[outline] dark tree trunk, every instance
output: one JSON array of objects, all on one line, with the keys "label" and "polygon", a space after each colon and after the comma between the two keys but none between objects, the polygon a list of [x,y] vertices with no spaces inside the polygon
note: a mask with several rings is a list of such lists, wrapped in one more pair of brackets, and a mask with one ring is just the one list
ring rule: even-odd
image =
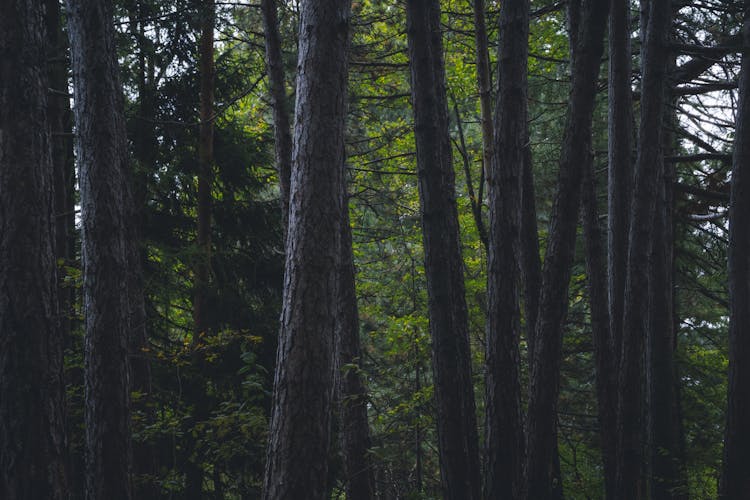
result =
[{"label": "dark tree trunk", "polygon": [[[157,138],[154,126],[156,101],[155,96],[155,78],[152,65],[148,63],[153,57],[153,47],[146,33],[143,20],[151,13],[141,0],[132,3],[129,13],[131,32],[136,40],[138,65],[137,69],[138,115],[133,136],[134,165],[131,182],[133,195],[129,207],[132,233],[128,236],[129,282],[131,312],[130,345],[131,390],[140,394],[134,410],[142,413],[145,417],[142,425],[153,425],[156,419],[151,392],[151,364],[148,356],[149,340],[143,279],[143,267],[147,261],[143,246],[144,208],[147,202],[146,176],[155,168],[157,149]],[[158,498],[159,486],[154,480],[158,470],[157,453],[152,443],[135,441],[133,445],[133,463],[136,480],[134,494],[135,498],[147,500]]]},{"label": "dark tree trunk", "polygon": [[[213,0],[197,3],[201,20],[200,25],[199,56],[200,94],[197,193],[197,223],[196,243],[197,251],[194,272],[193,309],[193,360],[199,371],[203,365],[202,351],[200,347],[209,333],[210,326],[207,316],[211,258],[211,211],[212,207],[211,188],[213,180],[214,116],[215,65],[214,54],[215,4]],[[202,494],[204,475],[201,455],[196,449],[196,439],[190,436],[189,441],[190,454],[185,469],[185,494],[187,498],[200,498]],[[209,402],[202,381],[194,380],[189,391],[189,397],[194,405],[193,422],[205,421],[209,415]]]},{"label": "dark tree trunk", "polygon": [[563,140],[558,182],[551,218],[535,338],[534,358],[531,370],[531,390],[528,413],[526,478],[528,499],[555,498],[562,496],[561,479],[558,472],[556,446],[556,430],[557,402],[559,390],[562,337],[568,306],[568,290],[575,243],[582,180],[585,165],[590,155],[592,119],[609,2],[602,0],[584,0],[581,4],[580,33],[571,28],[572,38],[576,40],[572,65],[572,85]]},{"label": "dark tree trunk", "polygon": [[0,5],[0,169],[0,313],[0,494],[2,498],[25,500],[66,498],[63,362],[63,339],[57,319],[58,308],[56,284],[53,168],[48,122],[48,84],[45,46],[47,42],[42,3],[17,0],[2,0]]},{"label": "dark tree trunk", "polygon": [[261,6],[263,18],[266,58],[266,66],[269,78],[269,85],[272,100],[275,154],[275,161],[279,179],[282,223],[286,235],[288,221],[290,178],[291,173],[292,141],[285,80],[276,0],[261,0]]},{"label": "dark tree trunk", "polygon": [[338,401],[340,416],[340,435],[344,472],[344,486],[347,499],[354,500],[369,500],[374,498],[374,477],[369,455],[371,446],[370,433],[367,415],[367,392],[362,380],[361,365],[361,351],[359,335],[359,322],[355,282],[355,271],[352,250],[352,238],[346,192],[344,198],[341,232],[341,243],[342,247],[338,287],[338,315],[336,324]]},{"label": "dark tree trunk", "polygon": [[534,337],[536,330],[539,302],[542,279],[542,267],[540,257],[539,238],[536,207],[533,168],[531,156],[531,149],[527,147],[527,154],[523,168],[521,207],[521,225],[520,230],[521,246],[520,250],[524,305],[524,317],[529,366],[533,363],[533,354],[535,346]]},{"label": "dark tree trunk", "polygon": [[610,0],[609,40],[608,97],[608,162],[607,285],[610,342],[608,346],[610,362],[605,372],[598,372],[597,384],[604,384],[598,392],[598,402],[606,496],[613,499],[616,479],[616,411],[617,402],[616,389],[619,357],[622,335],[625,285],[627,262],[629,214],[632,179],[632,141],[633,105],[631,85],[632,61],[630,38],[630,2],[626,0]]},{"label": "dark tree trunk", "polygon": [[311,0],[301,4],[296,116],[292,171],[284,294],[263,495],[264,499],[295,498],[323,499],[327,491],[328,463],[334,370],[335,326],[337,315],[338,270],[341,257],[341,238],[345,117],[350,7],[348,0]]},{"label": "dark tree trunk", "polygon": [[747,465],[750,461],[750,375],[750,260],[750,198],[748,190],[750,167],[750,1],[746,0],[744,4],[743,45],[742,65],[739,88],[740,92],[734,147],[730,212],[729,216],[730,234],[728,264],[730,304],[729,361],[729,384],[727,418],[724,446],[724,457],[719,492],[721,498],[729,499],[750,498],[750,476],[747,472]]},{"label": "dark tree trunk", "polygon": [[75,178],[72,132],[72,115],[68,93],[68,67],[67,40],[62,29],[62,20],[60,4],[57,0],[45,0],[45,21],[47,33],[47,58],[49,85],[52,90],[48,99],[48,122],[51,133],[51,146],[54,177],[54,209],[55,243],[58,279],[58,297],[60,325],[60,332],[64,339],[69,339],[74,315],[73,307],[74,299],[73,288],[65,283],[67,267],[74,265],[75,253],[75,235],[74,202]]},{"label": "dark tree trunk", "polygon": [[87,450],[86,493],[88,498],[129,499],[131,495],[130,389],[128,372],[129,330],[132,318],[129,302],[129,281],[121,278],[129,275],[132,263],[129,258],[128,239],[132,233],[129,207],[125,206],[131,199],[127,183],[127,140],[114,36],[112,4],[108,1],[67,0],[67,11],[74,82],[76,127],[78,134],[77,152],[80,174],[84,311],[85,321],[85,413]]},{"label": "dark tree trunk", "polygon": [[424,242],[429,314],[433,353],[433,368],[437,414],[438,443],[443,492],[445,499],[477,499],[480,495],[479,459],[466,303],[451,150],[440,22],[440,9],[438,0],[406,0],[407,26],[419,188]]},{"label": "dark tree trunk", "polygon": [[[688,499],[688,491],[681,442],[682,421],[680,413],[679,390],[680,384],[674,354],[676,347],[676,336],[679,323],[676,314],[674,272],[674,190],[675,176],[674,163],[665,162],[658,186],[653,244],[649,267],[649,317],[646,368],[648,393],[647,400],[647,429],[648,435],[650,495],[653,500]],[[678,120],[676,115],[677,101],[670,89],[665,100],[670,105],[664,106],[663,157],[672,156],[674,147],[674,134],[670,131],[677,130]],[[676,66],[675,54],[670,54],[668,68],[671,76]]]},{"label": "dark tree trunk", "polygon": [[520,369],[519,341],[520,335],[520,316],[518,294],[522,180],[526,159],[530,156],[528,139],[527,80],[529,17],[529,0],[509,0],[502,3],[500,12],[499,83],[494,142],[495,153],[488,175],[490,215],[490,236],[488,274],[488,310],[486,364],[486,421],[487,473],[484,498],[520,498],[522,486],[524,443],[519,373]]},{"label": "dark tree trunk", "polygon": [[200,94],[199,162],[197,197],[197,230],[196,243],[198,254],[195,269],[195,286],[193,302],[194,343],[200,343],[200,336],[207,334],[206,304],[211,254],[211,186],[213,175],[214,96],[214,38],[215,8],[213,0],[201,4],[200,14],[201,18],[199,50]]},{"label": "dark tree trunk", "polygon": [[614,346],[610,329],[607,290],[607,267],[604,241],[599,225],[596,182],[593,161],[590,156],[585,167],[586,171],[584,178],[582,202],[583,208],[583,228],[585,243],[585,256],[596,374],[596,387],[598,418],[604,473],[606,498],[610,498],[614,494],[617,399],[616,388],[617,371],[614,367]]},{"label": "dark tree trunk", "polygon": [[662,133],[668,58],[667,42],[671,24],[671,1],[649,1],[648,20],[642,58],[642,73],[641,116],[638,155],[636,163],[630,215],[628,259],[624,306],[622,347],[620,355],[618,387],[618,422],[616,498],[638,499],[644,439],[642,421],[643,358],[649,314],[648,293],[643,292],[649,288],[649,269],[647,265],[654,235],[654,220],[656,216],[657,183],[661,178],[663,167]]}]

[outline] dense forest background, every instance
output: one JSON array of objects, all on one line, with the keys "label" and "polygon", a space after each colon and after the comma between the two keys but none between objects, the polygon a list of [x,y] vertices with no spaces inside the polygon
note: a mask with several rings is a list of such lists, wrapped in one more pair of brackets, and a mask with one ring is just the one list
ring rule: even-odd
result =
[{"label": "dense forest background", "polygon": [[[348,73],[345,109],[345,202],[356,279],[355,326],[360,346],[337,366],[338,380],[354,377],[355,393],[333,394],[331,407],[365,401],[369,438],[366,453],[373,499],[474,498],[450,493],[438,422],[444,409],[436,401],[428,287],[418,169],[413,103],[418,100],[419,61],[419,20],[437,14],[442,56],[447,119],[465,299],[468,380],[458,366],[455,377],[475,402],[476,477],[488,461],[534,474],[534,458],[524,467],[503,462],[491,450],[516,446],[492,433],[485,417],[497,411],[487,384],[488,359],[494,303],[511,292],[517,338],[508,359],[517,364],[520,428],[545,429],[535,415],[550,415],[552,437],[538,439],[552,446],[538,495],[533,498],[643,498],[716,498],[721,474],[727,413],[730,315],[729,280],[728,266],[730,192],[736,124],[741,117],[739,90],[744,4],[738,0],[610,2],[591,0],[472,1],[462,0],[387,2],[359,0],[352,4],[346,60],[331,61]],[[132,498],[259,498],[264,482],[276,364],[283,296],[289,180],[280,141],[291,141],[299,70],[300,12],[325,0],[238,2],[179,0],[115,0],[99,19],[114,27],[84,39],[96,49],[89,54],[68,41],[85,32],[98,2],[1,0],[0,9],[1,100],[0,177],[0,230],[9,235],[0,257],[6,269],[33,258],[34,239],[13,240],[10,203],[27,204],[20,178],[10,176],[12,157],[1,149],[11,127],[35,127],[13,116],[14,95],[11,71],[41,61],[49,157],[15,162],[49,162],[47,217],[56,271],[56,334],[64,351],[63,384],[65,498],[106,498],[86,466],[88,419],[98,417],[89,400],[85,352],[98,352],[87,336],[87,275],[81,264],[87,188],[129,182],[128,196],[103,195],[102,208],[122,202],[123,242],[136,243],[128,262],[107,275],[111,292],[141,282],[142,317],[108,331],[127,337],[129,400],[121,404],[132,438]],[[78,87],[75,78],[109,49],[113,50],[124,122],[120,126],[126,151],[109,155],[113,170],[81,179],[86,142],[77,136],[105,126],[83,121],[81,107],[108,117],[111,110]],[[612,221],[617,188],[628,200],[651,196],[651,211],[633,224],[649,229],[633,257],[647,281],[627,281],[644,307],[610,318],[614,269],[612,242],[635,231]],[[12,435],[15,400],[34,398],[34,379],[13,390],[17,335],[12,318],[31,318],[37,312],[9,313],[9,304],[26,289],[0,291],[2,447],[22,449],[34,440]],[[349,413],[331,410],[333,431],[323,485],[327,498],[344,498],[352,479],[346,439]],[[502,173],[491,168],[501,144],[485,127],[494,123],[496,129],[527,134],[520,161],[529,169]],[[635,496],[612,492],[628,465],[607,463],[607,429],[630,444]],[[557,261],[564,299],[556,322],[550,292],[534,298],[532,253],[539,276]],[[644,323],[642,337],[621,361],[601,359],[601,338],[629,339],[628,321]],[[631,429],[601,407],[618,408],[618,375],[638,386]],[[19,51],[12,30],[26,19],[37,19],[39,52]],[[549,244],[565,217],[573,222],[570,259],[557,260]],[[621,128],[612,128],[617,81],[624,84],[630,107]],[[649,166],[645,143],[654,135],[660,167],[634,180],[637,165]],[[625,174],[613,173],[614,134],[625,139]],[[663,445],[653,415],[667,406],[669,436]],[[35,498],[12,488],[7,474],[0,487],[11,498]],[[590,123],[570,119],[586,105],[591,100]],[[513,288],[488,293],[488,275]],[[517,184],[519,192],[491,188],[500,179]],[[627,52],[616,66],[617,32]],[[527,456],[546,446],[526,438]],[[517,209],[516,226],[497,229]],[[650,70],[644,53],[662,59]],[[532,354],[533,331],[544,334]],[[654,380],[668,386],[665,393],[652,390]],[[0,466],[17,463],[7,451]],[[3,270],[0,285],[15,283]],[[529,326],[538,306],[540,325]],[[655,48],[644,51],[649,32]],[[118,172],[118,153],[128,158]],[[560,388],[544,397],[544,386]],[[112,395],[98,394],[106,407]]]}]

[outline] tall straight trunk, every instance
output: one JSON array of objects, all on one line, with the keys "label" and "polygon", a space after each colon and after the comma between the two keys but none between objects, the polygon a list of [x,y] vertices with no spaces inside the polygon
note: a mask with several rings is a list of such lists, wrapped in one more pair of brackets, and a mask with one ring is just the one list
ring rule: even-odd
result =
[{"label": "tall straight trunk", "polygon": [[128,187],[127,140],[113,26],[113,10],[111,2],[96,0],[68,0],[66,4],[73,73],[77,140],[77,156],[80,174],[84,316],[85,322],[85,352],[86,498],[131,498],[131,478],[130,392],[128,355],[129,333],[132,319],[130,303],[130,281],[121,278],[129,275],[133,263],[129,258],[128,239],[132,234],[129,203],[132,199]]},{"label": "tall straight trunk", "polygon": [[355,282],[355,271],[352,249],[352,237],[346,191],[344,197],[341,232],[341,257],[338,288],[338,315],[336,324],[337,388],[340,422],[340,437],[344,471],[344,486],[347,498],[351,500],[369,500],[375,497],[374,476],[369,454],[371,446],[370,432],[367,415],[367,393],[360,369],[362,356],[359,335],[359,322]]},{"label": "tall straight trunk", "polygon": [[662,175],[658,184],[657,207],[654,222],[654,235],[649,270],[649,320],[646,349],[648,400],[648,423],[649,473],[651,498],[655,500],[679,498],[684,486],[680,481],[679,444],[679,426],[675,425],[677,404],[676,368],[674,358],[675,333],[674,328],[673,279],[672,271],[673,257],[673,187],[674,179],[672,175]]},{"label": "tall straight trunk", "polygon": [[648,293],[643,292],[649,288],[649,267],[643,263],[648,262],[654,236],[657,199],[659,195],[657,184],[662,177],[663,165],[663,139],[662,132],[668,59],[668,40],[671,24],[672,9],[670,0],[649,2],[647,15],[648,19],[642,52],[642,70],[641,115],[638,154],[635,169],[630,213],[628,259],[624,307],[622,347],[619,360],[618,396],[616,498],[629,499],[638,498],[644,438],[642,422],[643,382],[642,376],[644,351],[649,315]]},{"label": "tall straight trunk", "polygon": [[747,472],[747,465],[750,461],[750,365],[750,263],[747,258],[750,253],[750,198],[748,190],[750,170],[750,1],[744,0],[743,51],[739,89],[740,95],[737,117],[733,159],[730,211],[729,215],[730,233],[728,265],[730,305],[729,352],[729,379],[728,402],[723,461],[719,492],[721,499],[750,498],[750,476]]},{"label": "tall straight trunk", "polygon": [[289,196],[292,154],[292,140],[283,63],[283,56],[281,48],[281,41],[276,0],[261,0],[266,56],[266,66],[269,78],[269,87],[272,99],[275,155],[275,161],[279,179],[282,220],[282,225],[286,235],[288,223]]},{"label": "tall straight trunk", "polygon": [[[130,346],[131,389],[140,394],[135,411],[141,412],[145,417],[142,425],[153,425],[156,418],[151,392],[151,365],[147,354],[149,345],[143,275],[143,266],[147,260],[143,244],[144,208],[147,202],[146,176],[155,168],[157,149],[157,140],[154,122],[156,102],[155,95],[155,77],[151,61],[153,57],[153,47],[147,35],[144,23],[150,13],[143,0],[130,4],[129,16],[131,33],[136,41],[137,53],[137,70],[138,116],[133,136],[134,167],[132,174],[132,200],[129,204],[132,234],[128,236],[128,256],[130,263],[129,288],[131,309]],[[146,499],[158,498],[159,486],[154,480],[158,472],[157,453],[152,443],[135,441],[133,445],[133,458],[135,481],[134,497]]]},{"label": "tall straight trunk", "polygon": [[[199,129],[197,191],[197,223],[196,243],[197,251],[194,272],[193,309],[193,361],[200,367],[203,361],[200,347],[208,334],[207,304],[210,279],[211,249],[211,210],[212,206],[211,191],[213,179],[214,113],[215,70],[214,53],[215,5],[214,0],[197,3],[200,15],[199,61],[200,89]],[[195,452],[195,437],[189,437],[190,457],[185,467],[186,478],[185,495],[189,498],[200,498],[202,494],[204,475],[201,455]],[[195,408],[193,418],[198,422],[208,418],[209,412],[207,396],[203,385],[199,382],[195,381],[188,394]]]},{"label": "tall straight trunk", "polygon": [[497,105],[494,143],[495,154],[489,171],[490,237],[488,271],[488,313],[486,359],[486,423],[487,473],[484,496],[488,498],[519,498],[522,486],[524,443],[519,373],[520,369],[519,341],[520,335],[520,315],[518,295],[521,206],[521,197],[524,165],[528,156],[527,62],[528,58],[529,0],[508,0],[501,5],[500,15],[499,70],[499,88]]},{"label": "tall straight trunk", "polygon": [[199,51],[200,95],[199,158],[199,165],[197,195],[197,230],[196,243],[198,254],[195,270],[195,286],[193,302],[194,342],[200,342],[200,336],[207,334],[206,304],[211,254],[211,186],[213,175],[214,93],[214,41],[215,7],[213,0],[201,3],[201,17]]},{"label": "tall straight trunk", "polygon": [[[682,425],[680,412],[679,391],[680,384],[674,354],[676,347],[676,336],[679,323],[676,311],[674,273],[674,194],[675,172],[674,163],[665,162],[659,179],[652,251],[649,266],[649,318],[646,353],[647,399],[647,439],[649,455],[649,467],[648,474],[651,499],[688,499],[688,494],[681,440]],[[674,147],[674,134],[671,130],[677,130],[677,98],[669,89],[664,100],[670,104],[664,107],[663,157],[672,156]],[[676,66],[676,57],[673,52],[669,58],[668,69],[670,76]]]},{"label": "tall straight trunk", "polygon": [[310,0],[300,5],[300,31],[296,112],[284,285],[284,294],[263,494],[264,499],[291,498],[323,499],[327,492],[328,458],[335,363],[334,355],[339,263],[341,259],[341,235],[347,72],[350,14],[349,0]]},{"label": "tall straight trunk", "polygon": [[48,84],[45,47],[46,39],[43,3],[18,0],[1,0],[0,5],[0,139],[0,299],[0,443],[0,497],[27,500],[40,498],[67,499],[66,491],[63,362],[63,339],[57,319],[58,308],[56,284],[53,166],[47,117],[48,109]]},{"label": "tall straight trunk", "polygon": [[429,317],[433,354],[433,368],[437,417],[438,443],[443,494],[446,499],[477,499],[480,495],[479,458],[466,303],[453,170],[440,22],[440,9],[438,0],[406,0],[408,48],[411,74],[411,87],[417,158],[417,164],[427,284]]},{"label": "tall straight trunk", "polygon": [[50,127],[54,185],[54,207],[55,243],[58,278],[58,302],[61,333],[64,339],[69,339],[74,315],[73,307],[74,299],[73,288],[65,284],[67,266],[72,266],[75,256],[75,227],[74,204],[75,177],[72,132],[72,114],[68,92],[68,73],[67,40],[63,32],[62,25],[61,7],[57,0],[45,0],[45,20],[48,52],[47,57],[49,84],[51,91],[48,100],[48,123]]},{"label": "tall straight trunk", "polygon": [[[622,340],[624,300],[627,259],[629,216],[633,170],[632,166],[633,104],[631,84],[632,62],[630,38],[630,0],[610,0],[611,8],[609,24],[608,121],[608,216],[607,239],[608,263],[608,284],[610,327],[614,343],[618,348],[614,356],[619,358],[619,347]],[[604,472],[608,482],[615,478]]]},{"label": "tall straight trunk", "polygon": [[616,424],[616,408],[617,404],[616,379],[617,372],[614,366],[614,345],[610,330],[607,288],[608,284],[606,250],[599,223],[596,182],[593,160],[591,156],[585,165],[586,171],[584,178],[582,203],[583,207],[583,230],[585,242],[585,254],[592,336],[594,349],[594,358],[596,373],[596,387],[598,418],[604,473],[606,498],[611,498],[614,493],[615,469]]},{"label": "tall straight trunk", "polygon": [[540,258],[539,235],[536,209],[533,167],[531,156],[531,149],[527,147],[527,153],[523,167],[521,206],[521,222],[520,231],[521,247],[520,251],[521,259],[521,271],[523,287],[525,333],[526,335],[529,366],[533,363],[533,355],[535,347],[535,336],[542,279],[542,266]]},{"label": "tall straight trunk", "polygon": [[528,499],[561,497],[562,492],[556,450],[556,429],[557,401],[559,392],[562,337],[568,306],[568,292],[574,248],[584,166],[590,155],[592,120],[600,62],[603,51],[603,40],[608,10],[608,2],[604,0],[584,0],[581,4],[580,32],[572,31],[575,40],[570,99],[563,139],[557,190],[552,210],[546,256],[544,262],[533,362],[531,370],[531,390],[528,413],[526,478]]},{"label": "tall straight trunk", "polygon": [[[341,250],[341,262],[339,268],[339,290],[336,327],[336,384],[337,404],[340,420],[340,444],[345,474],[345,489],[347,498],[367,500],[374,497],[374,477],[369,455],[371,445],[367,409],[367,392],[358,367],[361,361],[361,349],[359,335],[359,323],[355,284],[355,272],[353,258],[352,239],[346,190],[344,190],[342,209]],[[262,0],[261,7],[263,16],[266,53],[266,65],[269,76],[273,109],[276,164],[279,178],[283,230],[287,234],[292,144],[289,113],[287,103],[277,8],[274,0]]]},{"label": "tall straight trunk", "polygon": [[608,189],[607,248],[607,284],[609,327],[609,342],[601,347],[609,352],[602,351],[604,357],[600,358],[602,371],[598,371],[597,381],[602,387],[598,394],[599,419],[606,494],[608,498],[613,498],[616,478],[616,411],[617,402],[616,389],[619,357],[622,339],[624,300],[627,258],[629,218],[632,178],[633,102],[631,84],[632,66],[630,16],[630,2],[626,0],[610,0],[609,36],[608,97]]}]

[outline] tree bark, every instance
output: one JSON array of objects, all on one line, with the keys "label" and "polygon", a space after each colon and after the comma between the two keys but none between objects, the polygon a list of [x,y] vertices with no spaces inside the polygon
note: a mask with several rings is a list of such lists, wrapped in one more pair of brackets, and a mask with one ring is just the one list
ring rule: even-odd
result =
[{"label": "tree bark", "polygon": [[592,119],[609,2],[602,0],[583,0],[581,7],[580,34],[571,30],[577,41],[572,62],[571,92],[564,133],[557,190],[554,201],[544,266],[531,377],[531,390],[528,413],[526,478],[528,499],[557,498],[562,495],[561,479],[556,466],[556,431],[557,401],[559,392],[562,337],[568,305],[568,290],[576,236],[577,216],[580,202],[583,168],[590,154]]},{"label": "tree bark", "polygon": [[77,152],[80,176],[84,312],[85,320],[85,350],[86,498],[130,499],[132,494],[131,479],[130,393],[128,353],[132,312],[129,304],[130,282],[121,278],[129,275],[132,263],[129,258],[128,239],[132,232],[128,202],[132,200],[128,185],[127,140],[114,36],[112,4],[108,1],[68,0],[66,4],[74,81],[76,129],[78,133]]},{"label": "tree bark", "polygon": [[518,296],[521,207],[521,197],[525,163],[529,155],[527,95],[527,73],[529,18],[529,0],[508,0],[501,5],[500,15],[499,70],[499,88],[496,115],[494,146],[495,152],[488,175],[490,214],[490,237],[488,271],[488,313],[486,359],[486,421],[487,475],[484,496],[488,498],[521,498],[524,449],[524,437],[521,411],[519,338],[520,334],[520,313]]},{"label": "tree bark", "polygon": [[750,265],[747,258],[750,253],[750,197],[748,193],[750,158],[750,1],[745,0],[744,5],[743,46],[742,65],[739,88],[740,96],[735,135],[733,160],[730,211],[729,217],[730,231],[728,262],[730,306],[729,357],[729,378],[728,401],[723,463],[719,491],[719,497],[727,499],[750,498],[750,476],[747,472],[747,465],[750,461],[750,365]]},{"label": "tree bark", "polygon": [[269,88],[272,100],[275,155],[275,161],[279,179],[282,220],[282,225],[286,235],[288,223],[290,179],[292,156],[292,140],[286,88],[277,8],[275,0],[261,0],[261,7],[263,18],[264,33],[266,56],[266,66],[269,78]]},{"label": "tree bark", "polygon": [[585,165],[586,171],[584,178],[582,203],[583,207],[583,228],[585,244],[585,254],[587,279],[596,375],[596,387],[598,418],[604,473],[606,498],[611,498],[614,493],[617,401],[616,386],[617,372],[614,366],[614,346],[610,329],[607,289],[608,283],[606,254],[600,229],[596,194],[597,192],[593,160],[591,156]]},{"label": "tree bark", "polygon": [[367,391],[362,379],[361,360],[362,356],[359,335],[359,322],[355,282],[355,271],[352,249],[352,237],[349,217],[348,196],[344,193],[341,233],[341,243],[342,247],[338,287],[338,315],[336,324],[338,401],[340,417],[340,437],[344,471],[344,486],[347,500],[369,500],[374,498],[374,476],[369,454],[371,446],[370,433],[367,415]]},{"label": "tree bark", "polygon": [[438,0],[406,0],[408,49],[411,74],[411,87],[417,157],[417,163],[427,284],[429,314],[433,353],[433,370],[437,411],[438,444],[443,492],[446,499],[477,499],[480,495],[479,459],[467,315],[453,171],[440,23],[440,9]]},{"label": "tree bark", "polygon": [[647,265],[654,235],[654,220],[656,216],[657,184],[663,172],[662,130],[668,59],[668,37],[671,25],[671,1],[649,1],[648,19],[642,57],[642,69],[641,118],[639,132],[639,145],[634,178],[630,213],[628,259],[623,318],[623,333],[619,367],[618,390],[618,438],[617,447],[616,498],[629,499],[639,498],[640,474],[644,439],[642,421],[642,383],[644,347],[648,328],[649,306],[648,301],[649,269]]},{"label": "tree bark", "polygon": [[67,40],[63,32],[60,3],[56,0],[45,0],[45,15],[49,86],[53,91],[48,98],[48,121],[51,133],[51,144],[54,184],[54,214],[56,261],[58,277],[58,301],[61,335],[68,341],[71,332],[74,314],[73,306],[74,300],[73,287],[65,284],[66,268],[73,265],[75,256],[75,233],[74,206],[75,176],[72,131],[72,115],[68,93],[68,75]]},{"label": "tree bark", "polygon": [[2,0],[0,6],[0,162],[0,306],[0,444],[0,498],[31,500],[39,498],[66,499],[63,361],[63,339],[59,325],[56,283],[53,167],[50,135],[47,121],[48,105],[48,85],[45,45],[46,41],[43,3],[18,0]]},{"label": "tree bark", "polygon": [[341,258],[341,239],[345,117],[350,14],[350,3],[346,0],[310,0],[300,5],[300,32],[295,132],[293,153],[284,294],[263,494],[264,499],[293,498],[323,499],[327,490],[328,457],[335,362],[334,356],[339,262]]}]

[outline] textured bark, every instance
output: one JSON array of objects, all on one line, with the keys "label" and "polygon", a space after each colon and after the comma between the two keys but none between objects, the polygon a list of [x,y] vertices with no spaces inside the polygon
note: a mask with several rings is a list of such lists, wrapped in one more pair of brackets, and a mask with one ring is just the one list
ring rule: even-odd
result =
[{"label": "textured bark", "polygon": [[51,140],[54,186],[54,208],[55,244],[58,279],[58,303],[60,323],[60,332],[64,339],[69,339],[75,312],[73,308],[74,298],[73,288],[65,284],[66,266],[73,266],[75,257],[75,227],[74,204],[75,177],[72,132],[72,115],[68,94],[68,75],[67,40],[62,29],[62,21],[60,3],[56,0],[45,0],[45,22],[47,33],[47,64],[49,80],[49,87],[53,90],[48,96],[48,123],[51,134]]},{"label": "textured bark", "polygon": [[642,420],[643,357],[649,314],[648,299],[649,269],[647,265],[652,246],[658,193],[657,184],[663,170],[662,132],[668,59],[667,41],[671,25],[671,1],[649,1],[648,19],[642,57],[642,73],[641,114],[638,155],[636,163],[630,214],[628,260],[624,304],[622,349],[620,355],[618,386],[618,418],[617,465],[615,498],[638,499],[644,438]]},{"label": "textured bark", "polygon": [[568,292],[572,260],[575,246],[577,219],[584,166],[590,154],[592,117],[608,9],[607,0],[582,0],[581,9],[580,32],[570,29],[576,40],[572,65],[572,85],[562,147],[557,190],[554,201],[544,266],[531,377],[531,391],[528,411],[526,480],[528,499],[560,497],[562,493],[561,482],[556,464],[556,415],[559,390],[562,337],[568,306]]},{"label": "textured bark", "polygon": [[[622,322],[627,260],[629,216],[633,170],[632,166],[633,104],[631,85],[632,63],[630,36],[630,2],[626,0],[610,0],[611,10],[609,22],[608,121],[608,225],[607,229],[609,320],[614,346],[618,346],[614,359],[619,358],[619,347],[621,343],[623,326]],[[604,467],[608,493],[614,486],[614,468]]]},{"label": "textured bark", "polygon": [[499,88],[496,115],[494,146],[495,152],[488,175],[490,218],[490,237],[488,271],[488,313],[486,359],[486,423],[487,471],[484,498],[520,498],[522,485],[524,442],[519,374],[520,368],[519,342],[520,334],[520,313],[518,295],[521,206],[521,197],[524,166],[529,155],[527,93],[527,73],[529,18],[529,0],[506,0],[501,6],[500,14],[499,71]]},{"label": "textured bark", "polygon": [[468,500],[480,498],[479,460],[475,408],[471,372],[468,321],[460,244],[449,128],[442,43],[440,27],[440,9],[438,0],[408,0],[406,4],[408,47],[411,75],[412,102],[414,114],[417,163],[428,296],[428,307],[433,354],[433,369],[437,415],[438,446],[444,498]]},{"label": "textured bark", "polygon": [[729,359],[729,378],[728,401],[723,463],[719,492],[721,498],[729,499],[750,498],[750,476],[747,472],[747,465],[750,461],[750,365],[750,259],[750,194],[749,190],[750,160],[750,0],[744,2],[743,47],[742,65],[739,88],[740,96],[734,146],[730,210],[729,218],[730,232],[728,263],[730,303]]},{"label": "textured bark", "polygon": [[345,114],[350,7],[348,0],[311,0],[300,4],[300,32],[296,111],[284,292],[263,496],[264,499],[295,498],[323,499],[326,494],[334,370],[335,324],[337,313],[338,270],[341,252],[341,239]]},{"label": "textured bark", "polygon": [[586,268],[596,375],[596,387],[598,418],[604,473],[606,498],[611,498],[614,493],[617,400],[616,387],[616,371],[613,366],[614,360],[614,348],[610,328],[607,291],[608,281],[605,245],[599,225],[593,158],[590,157],[585,167],[586,173],[584,178],[582,202]]},{"label": "textured bark", "polygon": [[341,257],[338,288],[338,315],[336,323],[336,347],[338,370],[337,377],[340,420],[340,436],[344,473],[344,486],[347,500],[370,500],[375,496],[373,471],[369,455],[371,444],[367,413],[367,391],[362,379],[361,366],[361,349],[359,335],[359,322],[355,282],[355,271],[352,250],[352,238],[346,192],[344,198],[341,232]]},{"label": "textured bark", "polygon": [[86,498],[131,499],[131,437],[130,433],[129,332],[132,317],[129,303],[130,281],[121,278],[129,275],[128,239],[132,232],[127,204],[131,198],[127,182],[127,142],[123,108],[123,96],[119,81],[111,2],[95,0],[70,0],[66,3],[74,83],[76,128],[78,133],[77,152],[80,175],[83,281],[83,304],[85,320],[85,352]]},{"label": "textured bark", "polygon": [[292,140],[290,128],[290,120],[287,101],[288,101],[285,82],[277,8],[275,0],[261,0],[261,7],[263,18],[266,59],[266,66],[269,78],[269,87],[273,108],[274,143],[275,147],[275,160],[279,178],[282,224],[285,232],[288,225],[289,197],[292,150]]},{"label": "textured bark", "polygon": [[[674,163],[666,162],[659,180],[652,253],[649,263],[649,317],[646,368],[648,393],[647,422],[648,435],[650,496],[654,500],[688,499],[688,491],[682,435],[679,394],[680,383],[675,358],[679,321],[676,310],[674,272],[674,246],[675,207],[674,192],[675,174]],[[670,88],[664,101],[670,103],[664,107],[663,156],[668,157],[674,154],[675,143],[673,130],[677,130],[678,119],[676,115],[677,98]],[[671,77],[676,66],[676,54],[669,55],[668,70]]]},{"label": "textured bark", "polygon": [[46,34],[42,3],[18,0],[2,0],[0,4],[0,162],[0,305],[0,468],[0,497],[21,500],[67,498],[64,456],[65,450],[63,364],[63,339],[57,319],[53,177],[50,136],[47,123],[48,89],[45,61]]},{"label": "textured bark", "polygon": [[534,179],[531,155],[531,149],[527,147],[527,154],[523,168],[521,207],[521,225],[520,230],[521,246],[520,250],[524,305],[524,317],[529,366],[533,363],[533,354],[535,347],[535,336],[542,279],[542,266],[540,258],[539,235],[536,209]]},{"label": "textured bark", "polygon": [[[601,352],[610,358],[609,365],[601,365],[606,372],[597,371],[598,402],[606,496],[613,499],[616,474],[616,410],[617,402],[616,389],[619,357],[622,338],[625,285],[627,260],[629,217],[632,177],[633,100],[631,87],[632,61],[630,38],[630,2],[626,0],[610,0],[608,90],[608,164],[607,275],[608,308],[610,340],[609,353]],[[603,384],[601,391],[598,384]]]}]

